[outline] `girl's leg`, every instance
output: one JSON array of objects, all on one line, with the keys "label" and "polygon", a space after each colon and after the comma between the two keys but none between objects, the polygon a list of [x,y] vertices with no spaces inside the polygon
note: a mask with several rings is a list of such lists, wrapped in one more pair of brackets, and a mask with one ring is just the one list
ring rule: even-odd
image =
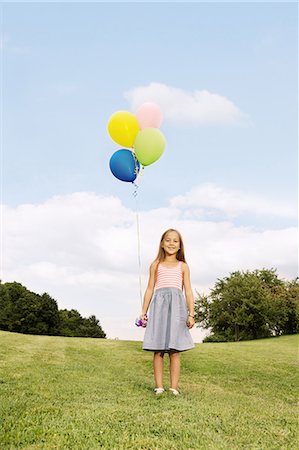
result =
[{"label": "girl's leg", "polygon": [[171,352],[169,353],[170,363],[170,386],[171,388],[176,390],[178,389],[178,385],[180,374],[180,353],[178,352]]},{"label": "girl's leg", "polygon": [[163,375],[164,361],[163,356],[164,358],[164,354],[161,354],[161,352],[155,352],[154,355],[153,363],[154,371],[154,376],[155,380],[156,388],[163,388]]}]

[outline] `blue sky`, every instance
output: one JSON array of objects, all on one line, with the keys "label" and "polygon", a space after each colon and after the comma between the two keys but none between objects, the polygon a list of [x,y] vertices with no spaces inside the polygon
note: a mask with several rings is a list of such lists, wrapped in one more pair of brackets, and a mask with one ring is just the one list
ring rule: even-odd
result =
[{"label": "blue sky", "polygon": [[[123,214],[131,214],[135,207],[130,184],[118,181],[109,171],[109,158],[119,148],[107,134],[107,122],[112,113],[119,110],[134,111],[138,88],[142,88],[143,96],[155,91],[155,101],[159,103],[159,88],[168,93],[161,130],[167,139],[167,147],[161,159],[145,169],[140,184],[138,199],[143,219],[144,283],[147,275],[147,265],[156,253],[157,242],[166,213],[165,227],[176,221],[187,234],[189,246],[195,247],[194,234],[188,234],[193,225],[200,227],[211,222],[210,229],[230,223],[237,234],[246,228],[262,236],[292,230],[287,242],[295,244],[293,229],[296,225],[297,167],[298,36],[297,7],[294,3],[6,3],[2,7],[2,75],[3,79],[2,122],[3,135],[2,142],[2,201],[15,221],[30,220],[32,209],[46,211],[54,196],[58,196],[66,210],[73,201],[100,202],[110,198],[117,199]],[[48,290],[60,299],[61,305],[73,306],[86,313],[94,313],[93,306],[85,307],[79,298],[72,304],[73,292],[62,283],[59,289],[49,281],[49,263],[61,271],[71,268],[79,276],[81,268],[66,256],[61,263],[57,252],[51,261],[46,254],[27,257],[14,247],[12,236],[3,231],[7,249],[3,254],[4,280],[16,277],[33,289]],[[228,100],[239,111],[239,120],[204,123],[183,118],[185,110],[172,121],[167,113],[174,104],[180,111],[180,99],[190,97],[195,101],[195,93],[205,91]],[[194,269],[197,288],[208,288],[218,276],[226,275],[232,268],[257,268],[254,264],[277,266],[282,276],[293,277],[297,271],[293,253],[283,254],[281,249],[264,261],[239,256],[218,271],[217,255],[225,253],[224,248],[237,245],[235,241],[214,253],[215,270],[201,280],[200,270]],[[105,250],[107,259],[100,269],[111,276],[111,286],[107,285],[105,296],[113,286],[114,261],[123,249],[121,237],[119,247]],[[103,233],[107,236],[112,229],[119,227],[119,237],[128,224],[121,214],[118,219],[122,225],[113,222]],[[15,231],[20,240],[39,246],[33,235],[23,235],[21,228]],[[155,233],[149,237],[146,232],[147,217],[152,217]],[[72,288],[76,290],[81,282],[72,272]],[[131,291],[127,295],[127,310],[134,308]],[[273,235],[266,248],[271,248],[278,238]],[[106,315],[105,307],[96,311],[101,318]],[[61,211],[61,205],[52,211],[52,218]],[[134,337],[127,327],[122,336]],[[180,209],[180,221],[171,204]],[[55,233],[59,216],[49,232]],[[102,249],[98,241],[94,241],[93,248]],[[85,267],[92,266],[87,253]],[[132,244],[132,262],[137,248]],[[76,193],[85,193],[82,198],[72,197]],[[206,243],[209,237],[204,235],[200,238]],[[51,241],[47,234],[39,238]]]}]

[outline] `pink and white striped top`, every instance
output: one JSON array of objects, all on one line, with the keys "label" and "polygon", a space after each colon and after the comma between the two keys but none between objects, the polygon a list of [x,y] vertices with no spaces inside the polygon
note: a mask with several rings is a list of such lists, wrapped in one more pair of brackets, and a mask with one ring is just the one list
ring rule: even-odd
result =
[{"label": "pink and white striped top", "polygon": [[156,281],[155,284],[155,289],[170,287],[174,287],[182,290],[183,286],[182,262],[183,261],[179,261],[177,265],[173,267],[168,267],[160,263],[158,264]]}]

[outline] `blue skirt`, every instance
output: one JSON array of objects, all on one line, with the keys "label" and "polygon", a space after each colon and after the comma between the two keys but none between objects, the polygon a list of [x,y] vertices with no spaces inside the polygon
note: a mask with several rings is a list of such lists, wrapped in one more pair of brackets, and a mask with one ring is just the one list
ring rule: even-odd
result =
[{"label": "blue skirt", "polygon": [[143,345],[143,350],[153,351],[163,353],[168,352],[179,352],[188,350],[194,348],[194,344],[188,326],[187,328],[188,310],[187,305],[182,290],[172,287],[162,288],[156,290],[150,304],[149,316],[147,326],[145,330]]}]

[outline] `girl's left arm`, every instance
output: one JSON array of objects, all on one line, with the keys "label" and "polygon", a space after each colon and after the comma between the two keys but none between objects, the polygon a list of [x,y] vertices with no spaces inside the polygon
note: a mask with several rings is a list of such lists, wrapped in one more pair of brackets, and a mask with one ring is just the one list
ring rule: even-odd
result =
[{"label": "girl's left arm", "polygon": [[192,328],[193,327],[195,323],[194,316],[194,298],[191,286],[190,275],[190,271],[188,266],[185,262],[183,265],[183,282],[185,293],[186,300],[188,308],[188,317],[187,324],[188,328]]}]

